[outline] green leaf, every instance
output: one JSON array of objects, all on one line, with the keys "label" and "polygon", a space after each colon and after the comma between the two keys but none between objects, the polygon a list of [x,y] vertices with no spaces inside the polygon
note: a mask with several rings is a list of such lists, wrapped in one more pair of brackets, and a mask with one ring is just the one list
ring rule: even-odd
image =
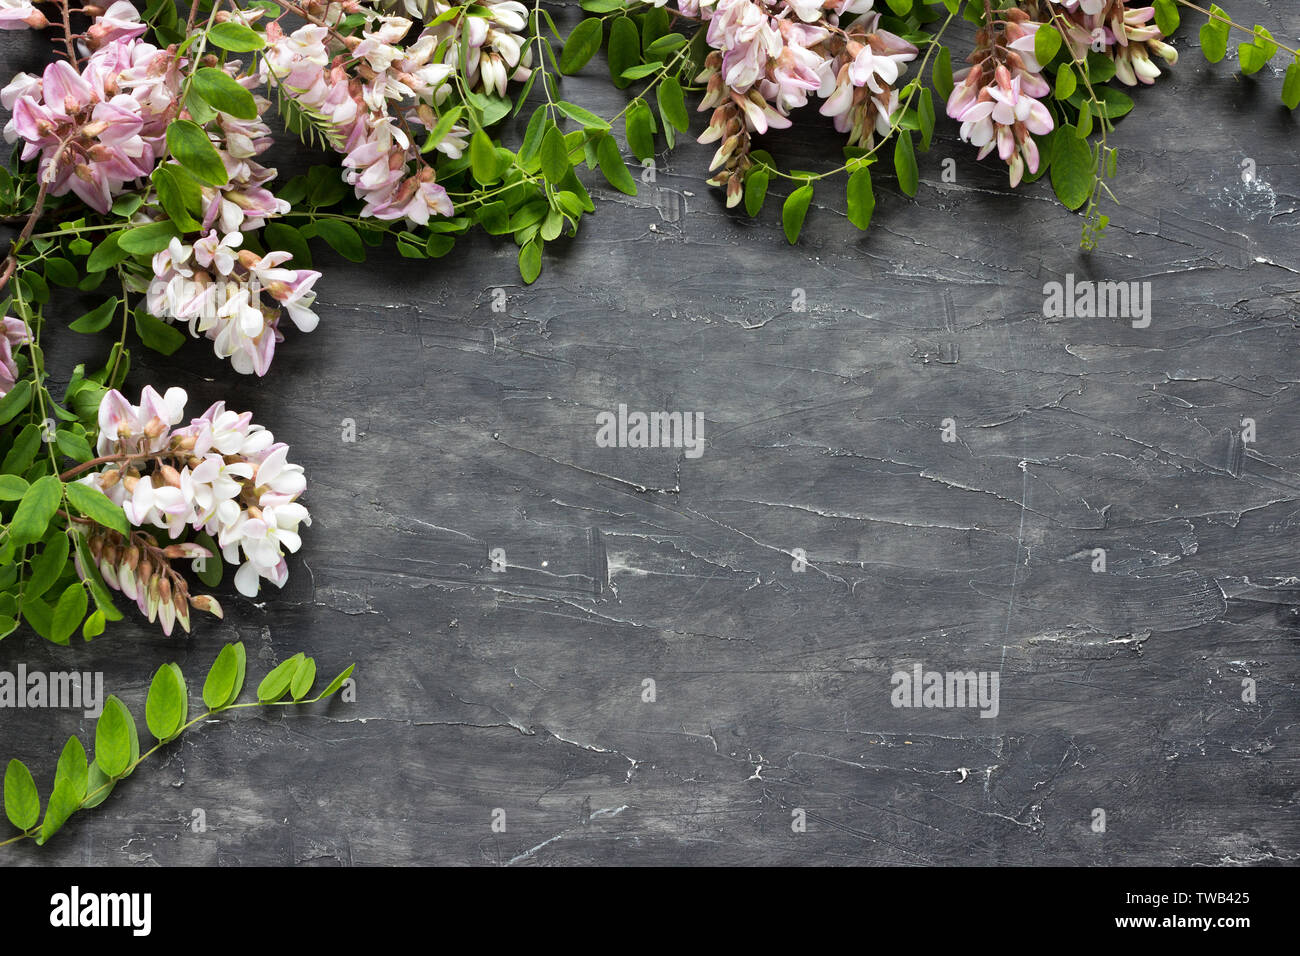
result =
[{"label": "green leaf", "polygon": [[270,671],[258,686],[257,693],[258,700],[263,703],[278,701],[289,689],[294,676],[298,668],[306,657],[300,652],[282,662]]},{"label": "green leaf", "polygon": [[177,228],[184,232],[198,231],[201,225],[190,213],[190,208],[197,208],[201,201],[200,187],[180,166],[167,164],[156,167],[151,176],[161,207]]},{"label": "green leaf", "polygon": [[67,566],[70,547],[68,535],[62,532],[57,532],[46,540],[41,553],[31,561],[30,574],[23,588],[23,597],[40,597],[53,585]]},{"label": "green leaf", "polygon": [[47,279],[63,287],[75,287],[80,279],[78,272],[69,261],[60,257],[51,257],[44,260],[44,273]]},{"label": "green leaf", "polygon": [[120,248],[119,241],[125,232],[119,231],[110,234],[98,244],[88,258],[86,264],[87,272],[102,272],[126,259],[130,253]]},{"label": "green leaf", "polygon": [[96,724],[95,739],[95,762],[108,778],[119,778],[125,773],[131,760],[131,733],[128,725],[133,724],[134,719],[123,703],[115,695],[110,695],[105,702],[104,708]]},{"label": "green leaf", "polygon": [[609,123],[595,114],[575,104],[561,100],[555,104],[558,109],[568,117],[581,124],[584,128],[608,131],[611,127]]},{"label": "green leaf", "polygon": [[898,136],[894,152],[894,164],[900,187],[907,196],[915,196],[917,192],[919,183],[919,174],[910,131],[900,130]]},{"label": "green leaf", "polygon": [[[687,43],[686,37],[678,33],[669,33],[655,40],[646,46],[645,52],[647,57],[658,58],[663,58],[679,49]],[[658,65],[662,68],[662,62]]]},{"label": "green leaf", "polygon": [[1036,30],[1034,38],[1034,56],[1043,68],[1047,67],[1056,56],[1062,45],[1062,36],[1054,26],[1047,24],[1043,24]]},{"label": "green leaf", "polygon": [[194,542],[200,546],[206,548],[210,553],[208,557],[194,560],[194,571],[202,583],[209,587],[215,587],[219,585],[223,577],[224,569],[221,552],[216,543],[208,533],[200,532],[195,537]]},{"label": "green leaf", "polygon": [[522,279],[526,284],[530,284],[538,278],[541,270],[541,246],[537,240],[531,240],[521,246],[518,256],[518,265]]},{"label": "green leaf", "polygon": [[1091,132],[1093,127],[1093,117],[1092,108],[1093,104],[1091,100],[1086,100],[1081,104],[1079,116],[1077,120],[1077,124],[1074,128],[1074,134],[1076,138],[1083,140],[1087,139]]},{"label": "green leaf", "polygon": [[26,379],[22,379],[0,399],[0,424],[4,424],[11,420],[20,412],[29,407],[31,391],[31,382]]},{"label": "green leaf", "polygon": [[[173,120],[166,129],[166,146],[177,162],[201,182],[211,186],[221,186],[226,184],[229,178],[222,159],[202,128],[190,120]],[[217,26],[237,26],[234,24],[218,24]],[[239,28],[253,33],[246,27]]]},{"label": "green leaf", "polygon": [[88,770],[86,754],[83,746],[78,738],[71,736],[65,746],[57,764],[53,788],[37,840],[38,846],[46,843],[79,807],[87,792]]},{"label": "green leaf", "polygon": [[568,75],[575,73],[585,65],[600,47],[603,34],[603,22],[601,18],[593,17],[582,20],[574,29],[565,42],[559,60],[559,68],[561,73]]},{"label": "green leaf", "polygon": [[889,8],[899,17],[905,17],[910,13],[913,7],[914,0],[887,0]]},{"label": "green leaf", "polygon": [[1227,15],[1217,4],[1211,4],[1210,8],[1211,16],[1201,28],[1199,34],[1199,39],[1203,54],[1207,60],[1212,63],[1220,62],[1226,55],[1230,27],[1227,22]]},{"label": "green leaf", "polygon": [[320,699],[326,698],[337,692],[354,671],[355,665],[349,665],[346,669],[333,679],[330,683],[318,696]]},{"label": "green leaf", "polygon": [[[651,62],[637,64],[623,71],[621,75],[622,79],[633,81],[644,78],[661,70],[664,65],[662,61],[655,61]],[[642,103],[641,99],[633,102]]]},{"label": "green leaf", "polygon": [[918,106],[918,117],[922,139],[921,147],[922,151],[928,151],[930,147],[936,119],[931,90],[924,87],[921,91]]},{"label": "green leaf", "polygon": [[1094,88],[1101,83],[1107,82],[1115,76],[1116,70],[1115,61],[1113,57],[1107,53],[1090,52],[1087,54],[1086,65],[1088,76]]},{"label": "green leaf", "polygon": [[1257,25],[1254,30],[1254,40],[1250,43],[1239,44],[1238,52],[1242,73],[1248,75],[1254,74],[1264,67],[1278,50],[1277,46],[1272,37],[1271,33],[1261,26]]},{"label": "green leaf", "polygon": [[867,167],[861,167],[849,176],[847,184],[847,199],[848,219],[858,228],[864,231],[868,229],[874,212],[875,200],[870,172]]},{"label": "green leaf", "polygon": [[29,544],[41,540],[62,499],[62,484],[57,477],[50,475],[39,479],[31,485],[23,496],[10,524],[10,537],[15,545]]},{"label": "green leaf", "polygon": [[223,709],[233,703],[241,690],[246,664],[246,652],[242,643],[224,645],[211,668],[204,683],[202,695],[205,706],[212,711]]},{"label": "green leaf", "polygon": [[25,426],[13,442],[0,467],[0,471],[10,474],[21,474],[26,472],[34,460],[36,451],[41,447],[42,430],[34,421]]},{"label": "green leaf", "polygon": [[469,148],[471,168],[474,179],[481,185],[489,185],[496,182],[500,177],[496,151],[491,139],[483,129],[477,129],[472,136]]},{"label": "green leaf", "polygon": [[641,46],[639,34],[635,23],[630,17],[622,17],[613,22],[607,48],[607,56],[609,71],[614,84],[618,88],[625,88],[631,82],[621,76],[623,72],[641,61]]},{"label": "green leaf", "polygon": [[82,534],[74,534],[75,546],[85,573],[85,579],[98,610],[108,620],[117,621],[124,615],[114,606],[112,597],[97,565]]},{"label": "green leaf", "polygon": [[807,183],[795,190],[788,196],[783,205],[782,212],[782,222],[785,235],[789,243],[793,245],[797,241],[813,196],[813,186]]},{"label": "green leaf", "polygon": [[132,192],[120,196],[115,199],[110,210],[113,215],[128,219],[139,209],[143,202],[143,196],[137,192]]},{"label": "green leaf", "polygon": [[177,237],[179,233],[171,222],[163,221],[136,227],[119,234],[118,243],[121,250],[129,254],[152,255],[167,248],[172,238]]},{"label": "green leaf", "polygon": [[761,209],[765,199],[770,179],[770,174],[764,166],[752,166],[746,176],[743,190],[746,212],[752,217],[756,216]]},{"label": "green leaf", "polygon": [[264,39],[252,29],[244,25],[231,22],[216,23],[208,33],[208,41],[214,45],[232,52],[249,52],[263,49],[265,45]]},{"label": "green leaf", "polygon": [[1057,71],[1054,95],[1057,100],[1068,100],[1075,92],[1077,88],[1077,78],[1073,66],[1069,64],[1063,64]]},{"label": "green leaf", "polygon": [[254,120],[258,118],[257,107],[253,95],[226,72],[214,67],[201,67],[192,75],[192,89],[216,110],[241,120]]},{"label": "green leaf", "polygon": [[61,453],[79,463],[87,462],[94,456],[85,438],[76,432],[66,429],[60,429],[55,436],[57,447]]},{"label": "green leaf", "polygon": [[1180,17],[1175,0],[1155,0],[1154,4],[1156,25],[1165,37],[1171,36],[1178,28],[1180,24]]},{"label": "green leaf", "polygon": [[180,668],[174,663],[165,663],[159,667],[151,683],[146,702],[145,712],[148,729],[160,742],[165,742],[176,736],[188,718],[188,694]]},{"label": "green leaf", "polygon": [[568,152],[563,135],[557,127],[551,125],[543,138],[540,151],[541,169],[546,180],[553,185],[558,185],[565,177],[571,168],[568,158]]},{"label": "green leaf", "polygon": [[1121,90],[1111,87],[1097,87],[1095,92],[1102,105],[1105,117],[1112,121],[1116,120],[1128,114],[1134,107],[1134,100]]},{"label": "green leaf", "polygon": [[1057,151],[1052,161],[1050,172],[1053,187],[1059,199],[1068,209],[1075,210],[1084,205],[1092,194],[1095,180],[1095,160],[1093,151],[1088,142],[1072,134],[1077,131],[1067,125],[1061,128],[1062,133],[1057,136]]},{"label": "green leaf", "polygon": [[643,100],[635,100],[625,116],[625,126],[626,136],[629,148],[637,158],[643,161],[651,159],[654,155],[654,136],[652,128],[652,113]]},{"label": "green leaf", "polygon": [[69,328],[80,333],[94,333],[102,330],[111,322],[119,303],[117,297],[111,297],[99,306],[69,324]]},{"label": "green leaf", "polygon": [[936,57],[932,72],[932,81],[936,91],[945,102],[950,97],[954,87],[954,83],[951,62],[951,54],[949,48],[945,46],[940,46],[940,51]]},{"label": "green leaf", "polygon": [[40,815],[40,798],[33,777],[25,764],[16,759],[11,759],[6,769],[4,780],[4,803],[6,816],[12,824],[20,830],[27,831],[36,823]]},{"label": "green leaf", "polygon": [[315,223],[319,234],[338,254],[351,261],[359,263],[365,261],[365,248],[357,231],[348,223],[335,219],[319,219]]},{"label": "green leaf", "polygon": [[269,222],[263,229],[263,237],[268,249],[290,252],[292,259],[290,265],[297,269],[312,268],[312,258],[308,244],[303,238],[299,230],[278,222]]},{"label": "green leaf", "polygon": [[559,210],[551,209],[547,214],[540,228],[539,234],[544,242],[554,241],[560,234],[566,221],[564,216]]},{"label": "green leaf", "polygon": [[116,785],[116,781],[112,780],[105,775],[97,762],[91,762],[88,769],[87,794],[81,806],[83,810],[93,809],[103,803],[112,792]]},{"label": "green leaf", "polygon": [[52,633],[50,639],[57,644],[67,644],[71,636],[81,624],[85,617],[88,607],[88,596],[85,588],[80,581],[76,581],[64,590],[54,608],[51,627]]},{"label": "green leaf", "polygon": [[545,105],[538,107],[533,113],[527,125],[518,155],[519,161],[525,165],[530,164],[539,152],[543,139],[544,134],[551,125]]},{"label": "green leaf", "polygon": [[607,135],[602,137],[597,145],[597,156],[600,170],[610,184],[619,191],[629,195],[637,195],[637,184],[628,169],[616,142],[612,136]]},{"label": "green leaf", "polygon": [[290,687],[290,694],[295,701],[301,701],[310,690],[315,680],[316,672],[316,664],[313,658],[306,657],[293,676]]},{"label": "green leaf", "polygon": [[64,487],[69,503],[86,517],[105,527],[111,528],[124,535],[130,535],[130,530],[122,508],[115,504],[97,488],[78,482],[70,482]]},{"label": "green leaf", "polygon": [[28,483],[21,477],[16,475],[0,475],[0,501],[10,501],[21,500],[29,487]]},{"label": "green leaf", "polygon": [[86,619],[82,626],[83,640],[89,641],[103,634],[106,626],[106,615],[102,610],[96,609]]},{"label": "green leaf", "polygon": [[1285,76],[1282,93],[1282,101],[1289,109],[1293,110],[1300,106],[1300,57],[1288,66]]},{"label": "green leaf", "polygon": [[657,103],[661,114],[665,121],[681,132],[689,132],[690,122],[686,109],[684,95],[677,77],[669,75],[659,85],[656,91]]},{"label": "green leaf", "polygon": [[185,343],[187,337],[180,330],[150,314],[141,307],[134,312],[134,327],[143,344],[153,350],[165,355],[171,355]]}]

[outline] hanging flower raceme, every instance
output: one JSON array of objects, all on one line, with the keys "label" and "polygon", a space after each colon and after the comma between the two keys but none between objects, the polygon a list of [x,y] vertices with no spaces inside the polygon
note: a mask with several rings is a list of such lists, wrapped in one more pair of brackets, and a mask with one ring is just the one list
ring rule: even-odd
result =
[{"label": "hanging flower raceme", "polygon": [[449,17],[440,23],[433,23],[453,9],[455,5],[439,0],[401,0],[411,15],[425,19],[433,24],[424,35],[430,37],[434,47],[444,48],[441,63],[457,69],[461,55],[461,45],[465,45],[465,74],[463,78],[467,88],[489,94],[505,94],[508,82],[523,82],[531,75],[532,47],[526,44],[524,35],[528,24],[528,8],[516,0],[483,0],[477,2],[462,22],[469,28],[463,34],[461,17]]},{"label": "hanging flower raceme", "polygon": [[[695,82],[708,84],[698,109],[714,111],[699,143],[720,143],[711,163],[711,184],[726,187],[729,207],[742,198],[744,177],[750,166],[751,136],[792,126],[791,112],[807,104],[811,93],[824,101],[819,112],[833,118],[837,130],[848,135],[848,145],[872,146],[876,134],[887,135],[899,103],[896,83],[918,52],[917,47],[880,27],[880,14],[870,13],[874,0],[844,0],[822,3],[811,0],[695,0],[681,5],[682,13],[708,21],[706,40],[711,49]],[[840,18],[861,15],[847,29],[840,28]]]},{"label": "hanging flower raceme", "polygon": [[[184,427],[180,427],[187,395],[176,387],[163,394],[147,386],[138,405],[132,405],[118,390],[108,391],[100,403],[98,455],[114,460],[79,480],[99,490],[121,507],[132,527],[162,530],[172,540],[192,530],[213,536],[226,561],[239,566],[234,578],[237,589],[248,597],[256,596],[263,578],[282,588],[289,575],[285,555],[300,548],[299,526],[311,523],[307,509],[297,500],[307,485],[302,467],[287,461],[288,447],[251,419],[251,414],[228,411],[220,401]],[[106,583],[135,600],[151,622],[156,619],[168,635],[176,622],[189,629],[189,606],[221,615],[220,605],[212,598],[190,597],[183,579],[170,565],[169,558],[211,556],[207,549],[191,542],[157,543],[153,532],[134,532],[129,538],[103,528],[90,535],[92,550]]]},{"label": "hanging flower raceme", "polygon": [[39,158],[39,172],[54,197],[72,191],[93,209],[104,214],[128,184],[149,174],[164,151],[165,126],[175,116],[182,81],[176,55],[139,39],[145,28],[133,6],[119,0],[93,22],[82,49],[93,49],[82,70],[63,60],[51,63],[39,77],[20,72],[0,93],[0,102],[14,114],[3,132],[8,142],[23,141],[22,159]]},{"label": "hanging flower raceme", "polygon": [[191,335],[212,339],[217,356],[230,359],[233,368],[242,374],[266,375],[272,361],[276,344],[285,338],[279,324],[285,313],[301,332],[312,332],[319,322],[312,308],[316,297],[312,287],[321,274],[312,270],[284,268],[291,254],[277,251],[261,255],[242,249],[243,233],[209,231],[191,245],[176,239],[153,257],[154,280],[149,286],[147,302],[150,313],[188,324]]},{"label": "hanging flower raceme", "polygon": [[[411,19],[370,14],[365,30],[342,41],[326,26],[310,23],[287,35],[273,22],[266,29],[267,48],[261,60],[261,80],[291,96],[298,108],[325,130],[332,145],[343,154],[344,178],[365,204],[361,215],[424,226],[433,216],[452,217],[454,206],[407,130],[418,128],[431,132],[439,126],[440,108],[452,90],[447,82],[458,67],[460,34],[462,23],[472,48],[466,52],[466,87],[500,95],[508,82],[527,79],[531,54],[523,50],[517,32],[527,26],[526,8],[512,0],[480,5],[488,14],[455,16],[423,30],[409,46],[400,44],[413,28]],[[461,156],[470,135],[467,128],[454,124],[441,133],[438,142],[423,144],[455,159]],[[433,2],[436,16],[452,9]]]},{"label": "hanging flower raceme", "polygon": [[1042,68],[1034,54],[1035,33],[1042,25],[1028,20],[1027,13],[1014,9],[1004,13],[1004,19],[979,30],[975,49],[968,60],[973,65],[954,74],[955,86],[947,102],[947,114],[961,123],[960,138],[978,147],[981,160],[996,148],[1000,158],[1008,164],[1010,185],[1018,186],[1026,171],[1037,173],[1040,161],[1039,151],[1032,134],[1043,135],[1055,128],[1052,115],[1040,99],[1050,94],[1051,88],[1041,74]]},{"label": "hanging flower raceme", "polygon": [[1126,85],[1151,84],[1162,74],[1153,60],[1158,57],[1170,66],[1178,61],[1177,49],[1164,41],[1164,35],[1155,22],[1155,9],[1152,5],[1129,9],[1125,0],[1049,0],[1055,7],[1054,23],[1062,30],[1075,58],[1082,59],[1090,52],[1104,53],[1114,59],[1116,78]]}]

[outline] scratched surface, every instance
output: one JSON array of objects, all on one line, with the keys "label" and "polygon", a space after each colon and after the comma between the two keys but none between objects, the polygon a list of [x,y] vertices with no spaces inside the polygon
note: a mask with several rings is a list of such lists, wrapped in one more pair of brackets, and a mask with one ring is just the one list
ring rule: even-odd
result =
[{"label": "scratched surface", "polygon": [[[171,641],[135,624],[65,651],[21,631],[0,644],[0,668],[93,669],[139,713],[153,669],[173,658],[197,681],[223,642],[245,641],[251,681],[300,648],[330,673],[357,661],[357,699],[266,716],[248,712],[191,731],[45,848],[8,848],[6,862],[88,864],[985,864],[1294,863],[1300,856],[1297,771],[1300,478],[1299,190],[1293,121],[1276,103],[1280,75],[1266,68],[1258,84],[1188,52],[1170,80],[1146,91],[1113,140],[1122,148],[1113,227],[1097,254],[1078,252],[1079,223],[1039,184],[1008,194],[994,165],[977,163],[944,121],[914,201],[878,166],[875,226],[864,238],[845,221],[840,183],[819,191],[799,246],[786,246],[774,207],[754,221],[726,210],[702,180],[711,148],[688,144],[660,158],[659,180],[633,199],[593,183],[597,212],[576,240],[552,243],[536,285],[519,285],[512,246],[479,237],[429,265],[387,257],[356,267],[322,251],[318,331],[289,337],[266,380],[231,383],[204,343],[138,362],[131,383],[185,386],[195,415],[219,396],[271,427],[307,469],[314,522],[285,589],[255,604],[222,589],[228,618]],[[891,707],[890,674],[919,662],[931,670],[999,670],[1000,713]],[[1153,322],[1043,317],[1043,283],[1064,277],[1152,282]],[[704,413],[705,453],[596,447],[595,415],[618,407]],[[71,711],[0,711],[0,756],[25,758],[46,790],[62,739],[94,727]],[[837,140],[808,121],[769,145],[790,167],[815,169]],[[609,114],[622,100],[596,61],[566,85],[571,98]],[[1232,13],[1295,41],[1300,17],[1277,4],[1238,1]],[[63,335],[48,348],[56,369],[98,356],[105,344]],[[0,34],[5,74],[37,62],[24,36]],[[946,156],[958,158],[956,183],[941,181]],[[1256,421],[1256,442],[1240,440],[1242,418]],[[357,421],[357,442],[340,440],[346,418]],[[1257,701],[1242,701],[1243,678],[1256,681]],[[957,442],[940,440],[945,418],[955,420]]]}]

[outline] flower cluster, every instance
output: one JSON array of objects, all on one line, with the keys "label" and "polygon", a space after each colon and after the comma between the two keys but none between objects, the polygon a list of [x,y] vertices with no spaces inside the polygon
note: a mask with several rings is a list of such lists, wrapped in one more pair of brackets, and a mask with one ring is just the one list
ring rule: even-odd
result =
[{"label": "flower cluster", "polygon": [[[706,40],[712,48],[696,81],[708,84],[699,109],[713,111],[708,127],[698,140],[702,143],[721,142],[709,169],[716,172],[709,183],[727,187],[727,205],[735,205],[742,197],[744,176],[751,163],[749,156],[751,134],[791,127],[790,112],[807,104],[811,93],[823,101],[820,114],[833,117],[836,130],[848,134],[849,145],[871,146],[877,133],[886,135],[899,102],[896,83],[918,51],[914,45],[879,27],[880,15],[871,12],[872,0],[682,0],[682,13],[708,21]],[[840,19],[867,13],[842,29]]]},{"label": "flower cluster", "polygon": [[49,64],[40,77],[20,72],[0,93],[0,102],[14,114],[3,132],[8,143],[23,140],[23,160],[39,157],[38,171],[53,197],[72,191],[97,212],[107,212],[114,197],[122,192],[126,184],[148,175],[163,152],[166,124],[176,115],[181,79],[176,55],[138,39],[145,29],[132,5],[120,0],[95,21],[103,29],[94,35],[97,46],[81,70],[63,59]]},{"label": "flower cluster", "polygon": [[446,19],[439,23],[432,22],[452,11],[454,5],[443,0],[401,0],[413,16],[421,16],[432,24],[424,35],[433,37],[436,47],[445,48],[441,63],[455,67],[460,61],[462,39],[466,43],[465,55],[466,71],[463,81],[467,88],[489,94],[505,95],[508,82],[523,82],[531,75],[532,49],[521,35],[528,25],[528,8],[516,0],[482,0],[474,5],[487,13],[468,16],[464,22],[468,28],[467,35],[462,35],[461,19]]},{"label": "flower cluster", "polygon": [[242,374],[265,375],[271,364],[276,344],[284,339],[279,320],[285,312],[301,332],[311,332],[319,322],[311,307],[315,300],[314,284],[321,274],[312,270],[283,268],[291,255],[277,250],[263,255],[241,249],[243,234],[237,231],[221,236],[211,230],[190,245],[173,238],[167,248],[153,256],[154,281],[148,289],[147,305],[152,314],[188,323],[192,336],[204,335],[213,341],[216,355],[230,359],[233,368]]},{"label": "flower cluster", "polygon": [[[81,478],[122,508],[130,524],[138,528],[159,528],[174,540],[189,529],[212,535],[227,562],[240,565],[233,579],[243,595],[256,596],[263,578],[282,588],[289,574],[284,554],[300,549],[299,525],[311,523],[307,509],[297,500],[307,485],[302,467],[287,461],[288,445],[277,443],[269,430],[251,422],[251,414],[228,411],[221,401],[183,427],[179,427],[187,397],[185,391],[175,387],[162,394],[147,386],[138,405],[133,405],[116,389],[107,393],[99,406],[98,456],[111,460],[101,470]],[[152,621],[155,613],[167,633],[176,619],[186,626],[174,599],[169,605],[162,597],[176,594],[174,574],[165,561],[149,563],[150,576],[139,573],[140,555],[119,541],[106,539],[102,543],[125,548],[98,556],[106,582],[139,601]],[[155,597],[142,581],[173,581]],[[168,545],[180,549],[166,556],[203,556],[191,546]]]},{"label": "flower cluster", "polygon": [[1125,0],[1049,0],[1057,9],[1053,19],[1062,30],[1076,58],[1082,59],[1090,49],[1108,54],[1115,62],[1115,75],[1124,85],[1152,84],[1162,73],[1152,59],[1157,56],[1171,66],[1179,59],[1176,49],[1164,41],[1164,34],[1155,23],[1155,7],[1149,6],[1128,9]]},{"label": "flower cluster", "polygon": [[955,86],[947,102],[947,114],[961,123],[960,137],[980,149],[981,160],[996,148],[1000,158],[1009,165],[1010,186],[1018,186],[1027,170],[1031,173],[1038,172],[1040,157],[1037,145],[1031,134],[1044,135],[1054,128],[1053,116],[1039,98],[1050,94],[1051,87],[1042,75],[1042,66],[1035,57],[1035,37],[1042,24],[1030,20],[1028,14],[1017,8],[1003,13],[1003,18],[981,28],[977,34],[975,49],[969,57],[970,66],[954,75]]},{"label": "flower cluster", "polygon": [[[0,94],[0,101],[14,113],[4,133],[9,141],[23,140],[23,159],[40,156],[39,169],[54,196],[72,191],[97,212],[107,213],[115,197],[150,174],[166,152],[166,129],[173,119],[190,117],[179,102],[187,61],[170,48],[165,51],[139,39],[147,29],[134,5],[118,0],[97,16],[80,42],[88,60],[80,70],[62,59],[48,66],[41,77],[19,74]],[[189,323],[191,333],[212,339],[218,356],[229,359],[239,373],[265,375],[281,333],[277,325],[282,305],[302,332],[316,327],[311,288],[319,273],[279,268],[291,255],[275,250],[260,258],[249,253],[235,255],[246,233],[291,210],[266,187],[277,173],[255,161],[272,143],[272,133],[261,117],[272,104],[264,97],[253,94],[257,117],[244,120],[216,110],[204,127],[229,179],[223,186],[200,186],[200,236],[190,245],[175,241],[170,249],[154,257],[153,281],[132,279],[136,291],[148,290],[148,309],[159,318]],[[251,93],[258,77],[244,74],[239,60],[229,60],[220,68]],[[261,9],[241,14],[243,20],[257,19]],[[151,207],[160,203],[152,190],[145,197]],[[270,292],[273,303],[263,303],[260,292]]]},{"label": "flower cluster", "polygon": [[[308,24],[286,35],[274,22],[266,27],[267,49],[261,61],[261,80],[291,97],[298,109],[325,131],[329,141],[343,155],[344,178],[365,203],[361,214],[384,220],[404,219],[413,226],[425,225],[433,215],[453,216],[453,205],[410,135],[415,126],[432,132],[439,124],[439,108],[451,92],[448,80],[459,66],[462,29],[471,47],[464,51],[467,88],[503,94],[508,81],[527,79],[531,57],[517,34],[527,22],[526,8],[513,0],[479,4],[488,14],[458,14],[445,3],[422,4],[407,0],[414,14],[448,14],[447,19],[421,30],[412,43],[401,45],[414,26],[409,18],[371,14],[359,35],[344,37],[334,32],[327,20]],[[469,129],[453,124],[432,147],[452,158],[460,157],[468,141]]]},{"label": "flower cluster", "polygon": [[16,382],[19,373],[14,356],[14,349],[31,342],[30,330],[24,321],[7,316],[3,318],[0,330],[0,397],[6,395]]}]

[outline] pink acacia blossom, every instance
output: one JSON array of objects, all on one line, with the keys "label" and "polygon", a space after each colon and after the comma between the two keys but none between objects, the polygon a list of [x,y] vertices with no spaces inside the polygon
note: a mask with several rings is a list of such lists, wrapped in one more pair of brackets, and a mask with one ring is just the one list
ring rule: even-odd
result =
[{"label": "pink acacia blossom", "polygon": [[6,316],[3,319],[0,337],[0,397],[4,396],[14,385],[19,375],[14,352],[19,347],[30,343],[31,339],[30,329],[24,321]]},{"label": "pink acacia blossom", "polygon": [[97,212],[107,212],[114,198],[131,183],[149,174],[162,151],[166,125],[174,114],[181,80],[175,56],[137,39],[145,28],[129,3],[116,3],[90,27],[96,48],[80,71],[63,59],[49,64],[39,78],[21,72],[0,93],[0,102],[14,114],[3,132],[8,142],[23,141],[23,160],[38,158],[39,175],[47,182],[50,195],[57,196],[72,191]]},{"label": "pink acacia blossom", "polygon": [[1032,174],[1038,170],[1040,156],[1036,143],[1029,134],[1045,135],[1055,127],[1051,115],[1041,102],[1022,88],[1023,76],[1013,77],[1004,65],[996,67],[994,83],[980,87],[972,99],[970,95],[972,85],[969,73],[954,90],[949,102],[948,114],[961,122],[960,136],[979,149],[979,158],[985,157],[996,148],[1000,158],[1009,165],[1010,185],[1015,188],[1020,182],[1027,168]]},{"label": "pink acacia blossom", "polygon": [[[137,458],[109,464],[79,480],[103,492],[122,507],[130,525],[162,529],[174,538],[188,528],[209,533],[217,540],[226,560],[239,566],[234,578],[237,589],[247,597],[257,596],[262,579],[282,587],[289,573],[285,556],[301,547],[300,527],[311,523],[309,511],[297,500],[307,487],[303,467],[288,461],[288,447],[244,413],[231,412],[219,401],[184,427],[179,427],[187,397],[183,390],[174,388],[161,395],[147,386],[136,406],[114,389],[100,402],[100,455]],[[136,601],[151,621],[158,619],[168,634],[177,620],[188,630],[188,614],[159,587],[157,572],[136,554],[102,553],[97,560],[106,582]],[[193,545],[180,547],[178,555],[201,556],[207,552]],[[190,604],[220,614],[220,607],[206,600]]]},{"label": "pink acacia blossom", "polygon": [[273,359],[276,345],[285,338],[280,326],[282,313],[302,332],[313,332],[319,320],[312,308],[316,297],[312,287],[321,274],[312,270],[298,270],[283,268],[291,256],[288,252],[274,251],[261,256],[249,250],[241,250],[242,235],[237,232],[221,235],[211,230],[189,246],[176,238],[153,258],[154,281],[150,284],[147,301],[150,312],[163,318],[187,323],[192,336],[205,336],[214,343],[215,354],[230,361],[237,373],[265,375]]},{"label": "pink acacia blossom", "polygon": [[0,29],[11,30],[29,28],[41,29],[48,25],[48,20],[41,12],[35,9],[30,0],[0,0]]}]

